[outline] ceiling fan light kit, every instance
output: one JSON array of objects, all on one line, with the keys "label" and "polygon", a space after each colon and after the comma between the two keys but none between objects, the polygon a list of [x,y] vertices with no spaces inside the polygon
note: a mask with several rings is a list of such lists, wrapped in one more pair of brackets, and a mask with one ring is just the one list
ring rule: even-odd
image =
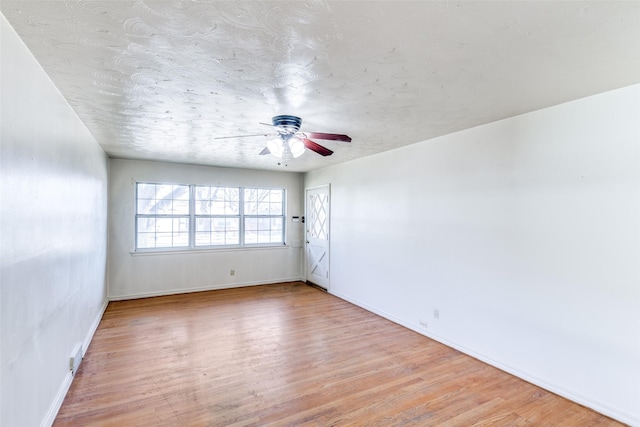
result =
[{"label": "ceiling fan light kit", "polygon": [[304,143],[294,135],[299,131],[302,120],[298,116],[284,115],[280,115],[272,118],[272,122],[273,126],[279,129],[280,137],[269,141],[267,144],[267,148],[272,155],[285,161],[300,157],[305,151]]},{"label": "ceiling fan light kit", "polygon": [[[307,149],[315,152],[323,156],[333,155],[333,151],[313,141],[308,138],[346,142],[351,142],[351,138],[347,135],[341,134],[310,132],[299,132],[303,120],[299,117],[290,115],[280,115],[272,117],[272,124],[261,123],[265,125],[274,127],[278,133],[277,137],[267,142],[267,146],[258,154],[262,155],[271,154],[282,161],[278,164],[285,164],[289,160],[300,157]],[[260,136],[263,134],[252,134],[230,137],[218,137],[217,139],[250,137],[253,136]]]},{"label": "ceiling fan light kit", "polygon": [[284,138],[279,139],[278,138],[268,141],[267,148],[270,153],[277,158],[287,160],[300,157],[305,151],[305,147],[303,142],[297,138],[293,137]]}]

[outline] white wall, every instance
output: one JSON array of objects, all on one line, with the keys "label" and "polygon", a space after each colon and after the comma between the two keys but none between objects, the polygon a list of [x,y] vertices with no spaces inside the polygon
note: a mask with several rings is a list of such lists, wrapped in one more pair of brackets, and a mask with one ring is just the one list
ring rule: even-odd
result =
[{"label": "white wall", "polygon": [[[109,296],[112,300],[259,284],[272,283],[301,279],[302,258],[301,237],[302,228],[300,223],[291,223],[291,216],[302,216],[302,175],[297,173],[275,172],[199,166],[143,161],[112,159],[110,163],[109,208],[110,217],[109,236]],[[285,188],[287,192],[287,246],[272,248],[234,249],[218,249],[193,252],[184,252],[133,254],[135,243],[135,185],[137,181],[190,184],[234,186],[248,186]],[[230,276],[230,269],[235,269],[235,276]]]},{"label": "white wall", "polygon": [[0,426],[34,426],[51,424],[72,379],[69,367],[69,357],[77,343],[88,344],[106,305],[107,191],[107,157],[1,14],[1,50],[0,231],[0,379]]},{"label": "white wall", "polygon": [[[640,424],[640,84],[553,107],[306,174],[305,188],[328,183],[332,184],[331,292],[570,398],[631,424]],[[434,319],[434,309],[439,309],[439,319]],[[428,322],[427,328],[420,327],[420,320]]]}]

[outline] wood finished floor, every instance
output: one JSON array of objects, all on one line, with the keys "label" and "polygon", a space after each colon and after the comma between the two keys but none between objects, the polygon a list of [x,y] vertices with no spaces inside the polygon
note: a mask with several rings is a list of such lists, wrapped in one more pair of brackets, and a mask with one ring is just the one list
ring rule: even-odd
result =
[{"label": "wood finished floor", "polygon": [[535,386],[330,295],[301,283],[287,283],[110,303],[55,422],[55,426],[459,426],[618,426],[622,424]]}]

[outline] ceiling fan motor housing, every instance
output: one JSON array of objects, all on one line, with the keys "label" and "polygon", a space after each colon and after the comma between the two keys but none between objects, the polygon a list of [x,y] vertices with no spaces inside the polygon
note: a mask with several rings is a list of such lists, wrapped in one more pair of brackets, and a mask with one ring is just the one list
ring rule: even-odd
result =
[{"label": "ceiling fan motor housing", "polygon": [[290,115],[279,115],[272,118],[272,124],[285,130],[289,132],[293,133],[297,132],[300,128],[302,120],[299,117]]}]

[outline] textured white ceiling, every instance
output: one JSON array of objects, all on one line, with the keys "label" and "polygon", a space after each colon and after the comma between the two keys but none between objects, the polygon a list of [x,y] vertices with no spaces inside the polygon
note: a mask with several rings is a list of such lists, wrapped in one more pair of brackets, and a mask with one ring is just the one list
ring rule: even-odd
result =
[{"label": "textured white ceiling", "polygon": [[214,137],[269,132],[269,128],[260,124],[281,113],[302,116],[302,130],[349,134],[353,143],[318,141],[336,152],[328,158],[308,151],[300,158],[289,162],[288,171],[305,171],[357,158],[585,96],[640,82],[640,1],[484,2],[425,1],[351,2],[294,2],[102,1],[1,1],[0,9],[109,156],[247,168],[280,169],[272,156],[258,156],[267,138],[218,139]]}]

